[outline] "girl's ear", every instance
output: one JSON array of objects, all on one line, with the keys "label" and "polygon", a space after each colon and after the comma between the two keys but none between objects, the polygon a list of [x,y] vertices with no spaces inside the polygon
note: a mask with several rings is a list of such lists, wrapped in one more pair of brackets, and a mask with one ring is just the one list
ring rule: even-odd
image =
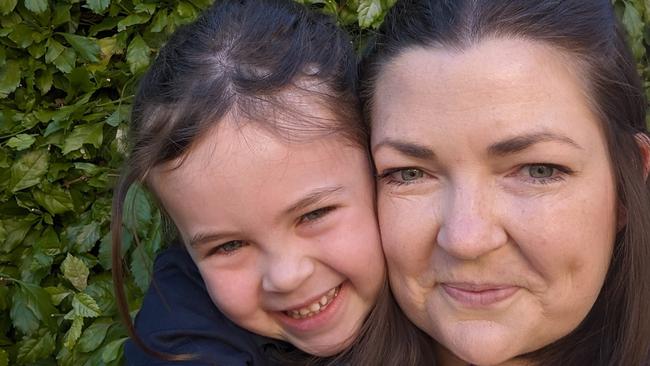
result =
[{"label": "girl's ear", "polygon": [[638,133],[634,135],[641,154],[643,166],[643,175],[645,180],[647,181],[650,170],[650,137],[644,133]]}]

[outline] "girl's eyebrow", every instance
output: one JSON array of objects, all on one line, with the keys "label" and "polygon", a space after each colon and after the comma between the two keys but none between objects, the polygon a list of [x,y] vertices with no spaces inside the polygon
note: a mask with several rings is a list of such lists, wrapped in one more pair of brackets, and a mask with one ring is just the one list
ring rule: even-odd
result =
[{"label": "girl's eyebrow", "polygon": [[516,153],[526,149],[537,143],[553,141],[562,143],[582,150],[583,148],[571,138],[563,135],[551,132],[536,132],[534,133],[524,134],[505,139],[490,145],[487,150],[489,156],[503,156]]},{"label": "girl's eyebrow", "polygon": [[334,185],[336,186],[324,187],[320,187],[309,192],[304,196],[290,206],[284,211],[285,215],[291,214],[300,211],[317,203],[324,200],[329,197],[345,189],[340,185]]}]

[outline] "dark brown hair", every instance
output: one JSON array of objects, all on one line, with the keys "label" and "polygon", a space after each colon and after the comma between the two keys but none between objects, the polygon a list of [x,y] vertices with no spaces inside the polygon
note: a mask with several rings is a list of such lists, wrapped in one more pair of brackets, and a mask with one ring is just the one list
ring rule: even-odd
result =
[{"label": "dark brown hair", "polygon": [[[328,135],[341,136],[355,146],[367,150],[367,131],[362,122],[357,94],[357,61],[349,39],[327,16],[314,12],[290,0],[225,0],[216,2],[193,23],[181,28],[172,35],[140,82],[132,110],[130,130],[130,153],[124,165],[122,175],[114,191],[111,229],[112,235],[113,278],[118,308],[132,340],[149,355],[170,360],[188,359],[188,355],[166,355],[151,349],[137,335],[130,317],[124,287],[121,245],[124,202],[129,187],[135,183],[147,184],[147,174],[154,167],[170,161],[182,160],[195,142],[227,115],[233,115],[238,122],[253,123],[289,140],[318,138]],[[318,103],[333,113],[334,118],[324,120],[308,116],[292,106],[291,95],[305,98],[310,103]],[[279,118],[288,115],[293,118]]]},{"label": "dark brown hair", "polygon": [[413,47],[459,49],[469,48],[487,38],[503,37],[523,39],[546,44],[567,55],[585,83],[585,90],[605,132],[617,187],[617,199],[626,219],[625,227],[618,233],[610,266],[604,285],[595,304],[586,318],[572,333],[552,344],[524,357],[542,365],[583,365],[620,366],[648,364],[650,347],[650,212],[650,188],[644,176],[643,159],[635,137],[647,135],[645,120],[645,98],[634,60],[626,44],[624,34],[608,0],[402,0],[390,11],[365,61],[362,78],[362,96],[367,119],[371,119],[375,79],[385,65]]}]

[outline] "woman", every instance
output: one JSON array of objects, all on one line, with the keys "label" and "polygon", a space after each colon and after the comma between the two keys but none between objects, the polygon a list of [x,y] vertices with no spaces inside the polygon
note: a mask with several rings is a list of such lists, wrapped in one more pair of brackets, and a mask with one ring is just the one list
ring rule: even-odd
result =
[{"label": "woman", "polygon": [[389,13],[365,68],[365,105],[372,127],[371,148],[378,177],[378,206],[380,226],[392,290],[406,316],[436,341],[435,355],[439,365],[647,365],[650,347],[650,211],[647,179],[650,150],[645,123],[645,102],[639,78],[609,1],[556,0],[468,1],[416,0],[399,2]]}]

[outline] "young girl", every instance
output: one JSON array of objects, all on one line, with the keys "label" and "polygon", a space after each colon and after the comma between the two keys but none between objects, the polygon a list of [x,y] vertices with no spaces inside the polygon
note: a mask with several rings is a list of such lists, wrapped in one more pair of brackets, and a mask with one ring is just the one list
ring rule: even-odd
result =
[{"label": "young girl", "polygon": [[[356,93],[356,61],[347,36],[322,15],[313,13],[289,0],[226,0],[211,7],[194,23],[175,32],[141,82],[132,113],[132,149],[113,199],[113,265],[118,303],[136,347],[127,344],[126,354],[129,365],[153,364],[164,359],[192,359],[200,364],[263,364],[271,359],[267,349],[286,350],[286,345],[270,339],[285,341],[310,354],[324,357],[338,354],[357,337],[386,280],[374,210],[373,182],[367,152],[367,134],[360,118]],[[161,291],[149,291],[134,331],[124,293],[120,255],[123,205],[128,188],[137,181],[151,190],[176,228],[181,245],[168,250],[157,262],[153,281]],[[206,288],[196,275],[197,267]]]}]

